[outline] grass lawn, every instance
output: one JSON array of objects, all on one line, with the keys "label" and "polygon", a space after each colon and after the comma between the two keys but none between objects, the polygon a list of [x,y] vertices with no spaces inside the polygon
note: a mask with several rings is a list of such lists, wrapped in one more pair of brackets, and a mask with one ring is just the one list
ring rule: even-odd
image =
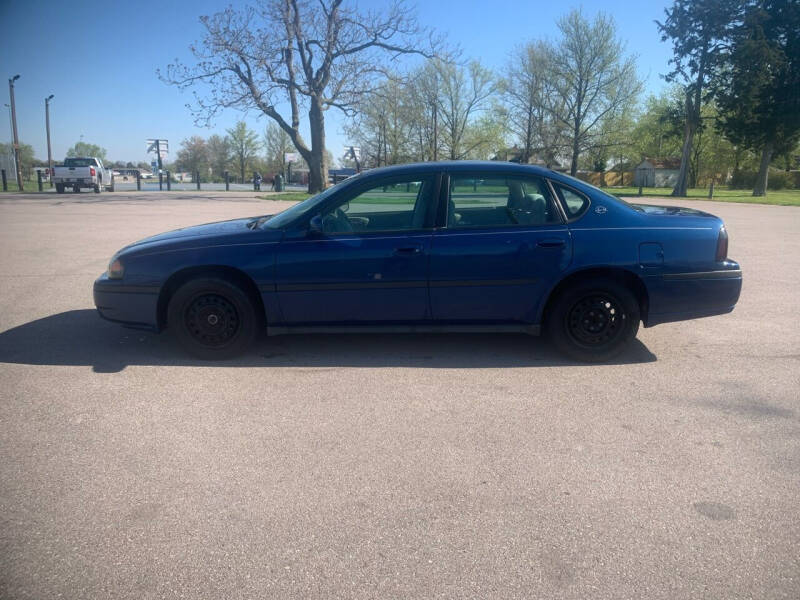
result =
[{"label": "grass lawn", "polygon": [[260,199],[274,201],[293,201],[300,202],[312,196],[305,192],[281,192],[257,197]]},{"label": "grass lawn", "polygon": [[[800,190],[785,189],[776,191],[769,189],[765,197],[752,197],[752,190],[733,190],[722,187],[715,187],[713,201],[745,203],[753,203],[779,205],[800,206]],[[607,193],[628,198],[638,198],[638,187],[609,187],[604,189]],[[672,188],[643,188],[643,198],[651,198],[655,197],[670,198]],[[708,188],[697,188],[688,190],[688,199],[708,200]]]}]

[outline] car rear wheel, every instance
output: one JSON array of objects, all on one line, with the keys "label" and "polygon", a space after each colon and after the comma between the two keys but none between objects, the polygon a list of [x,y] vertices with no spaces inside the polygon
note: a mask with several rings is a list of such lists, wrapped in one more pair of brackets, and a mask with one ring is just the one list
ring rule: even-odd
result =
[{"label": "car rear wheel", "polygon": [[558,350],[571,358],[585,362],[605,362],[618,355],[635,337],[638,331],[640,319],[639,301],[629,289],[610,279],[588,279],[571,285],[560,293],[549,310],[546,325],[547,331]]},{"label": "car rear wheel", "polygon": [[180,344],[191,354],[201,359],[212,360],[228,359],[243,354],[255,339],[260,321],[254,302],[245,291],[233,283],[221,278],[201,278],[191,280],[180,287],[170,299],[168,307],[167,324]]},{"label": "car rear wheel", "polygon": [[75,185],[74,187],[73,185],[73,193],[80,193],[80,187],[79,185]]},{"label": "car rear wheel", "polygon": [[56,184],[56,192],[59,194],[63,194],[65,190],[63,184]]},{"label": "car rear wheel", "polygon": [[103,189],[103,186],[101,181],[97,181],[99,182],[94,186],[94,192],[97,193],[101,193]]}]

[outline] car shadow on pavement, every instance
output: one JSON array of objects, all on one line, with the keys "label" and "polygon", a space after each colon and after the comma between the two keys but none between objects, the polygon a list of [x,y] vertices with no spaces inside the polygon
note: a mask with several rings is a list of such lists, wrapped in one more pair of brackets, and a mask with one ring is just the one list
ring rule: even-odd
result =
[{"label": "car shadow on pavement", "polygon": [[[167,333],[159,334],[128,329],[102,320],[95,311],[86,309],[63,312],[29,322],[0,333],[0,363],[42,365],[91,366],[95,372],[118,372],[130,365],[173,366],[282,367],[392,367],[453,368],[492,368],[581,365],[561,356],[543,339],[520,334],[371,334],[278,336],[262,339],[245,355],[234,360],[214,362],[198,360],[186,355]],[[638,339],[609,365],[653,362],[657,358]]]}]

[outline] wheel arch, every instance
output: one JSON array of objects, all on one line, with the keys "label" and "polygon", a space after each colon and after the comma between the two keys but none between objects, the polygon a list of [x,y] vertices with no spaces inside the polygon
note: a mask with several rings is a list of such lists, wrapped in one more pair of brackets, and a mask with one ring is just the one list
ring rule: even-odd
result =
[{"label": "wheel arch", "polygon": [[590,267],[569,273],[556,284],[550,291],[541,311],[539,322],[545,323],[550,309],[554,301],[562,291],[577,282],[588,279],[597,278],[605,278],[610,279],[627,287],[636,297],[639,304],[642,322],[646,323],[649,306],[649,295],[642,279],[635,273],[625,268],[619,267]]},{"label": "wheel arch", "polygon": [[226,265],[200,265],[181,269],[173,273],[161,287],[157,304],[157,315],[158,329],[163,331],[167,326],[167,314],[169,302],[174,293],[185,283],[193,279],[204,277],[219,277],[237,285],[250,296],[257,310],[266,320],[266,313],[262,298],[257,286],[251,277],[240,269]]}]

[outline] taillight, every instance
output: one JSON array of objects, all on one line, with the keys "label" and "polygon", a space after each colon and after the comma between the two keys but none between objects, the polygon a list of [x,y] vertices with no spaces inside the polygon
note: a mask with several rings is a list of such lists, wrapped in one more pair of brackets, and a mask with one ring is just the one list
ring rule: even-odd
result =
[{"label": "taillight", "polygon": [[91,176],[95,176],[96,174],[95,168],[94,167],[90,167],[90,174]]},{"label": "taillight", "polygon": [[723,225],[719,231],[717,243],[716,254],[715,260],[718,262],[722,262],[727,258],[728,250],[728,244],[729,238],[725,227]]}]

